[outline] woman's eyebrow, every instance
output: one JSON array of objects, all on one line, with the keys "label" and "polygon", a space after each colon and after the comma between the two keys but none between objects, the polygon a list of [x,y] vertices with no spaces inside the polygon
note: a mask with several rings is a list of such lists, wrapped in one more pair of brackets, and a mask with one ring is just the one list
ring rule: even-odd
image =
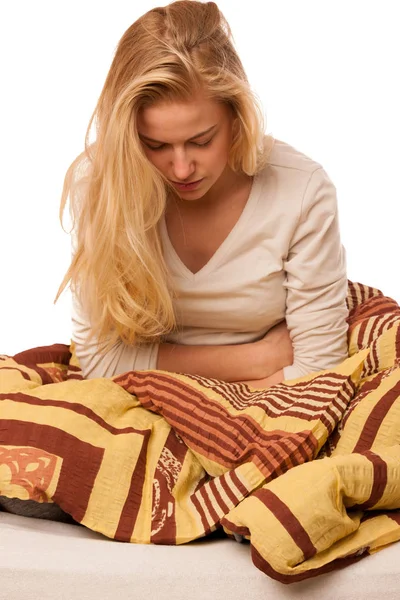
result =
[{"label": "woman's eyebrow", "polygon": [[[197,139],[210,132],[217,127],[217,123],[206,130],[199,133],[193,136],[188,140],[189,142]],[[159,144],[163,144],[166,143],[158,140],[156,140],[151,138],[139,133],[139,137],[151,142]]]}]

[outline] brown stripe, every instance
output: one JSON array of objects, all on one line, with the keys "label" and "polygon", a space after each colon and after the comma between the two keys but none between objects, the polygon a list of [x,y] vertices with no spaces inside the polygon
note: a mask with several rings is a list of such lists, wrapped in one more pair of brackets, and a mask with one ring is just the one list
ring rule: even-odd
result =
[{"label": "brown stripe", "polygon": [[357,341],[357,347],[360,349],[364,348],[364,340],[365,332],[368,322],[368,320],[366,320],[361,322],[360,327],[358,334]]},{"label": "brown stripe", "polygon": [[143,490],[145,479],[146,468],[147,450],[151,434],[151,430],[144,432],[142,445],[134,470],[132,474],[130,487],[128,495],[121,513],[115,536],[116,540],[127,542],[131,540],[139,511],[143,500]]},{"label": "brown stripe", "polygon": [[390,511],[383,513],[387,516],[394,521],[399,525],[400,525],[400,511],[398,510],[394,510],[396,511]]},{"label": "brown stripe", "polygon": [[[278,442],[275,442],[265,449],[261,456],[245,457],[248,459],[243,461],[243,463],[251,460],[264,476],[267,481],[281,474],[286,471],[288,467],[287,465],[291,462],[289,456],[287,448],[283,450]],[[299,462],[303,462],[301,458]]]},{"label": "brown stripe", "polygon": [[282,467],[284,472],[289,468],[312,459],[318,443],[311,430],[296,434],[290,434],[269,444],[266,448],[261,449],[261,452],[249,452],[243,455],[243,463],[251,460],[260,470],[267,479],[271,479],[271,475],[275,476],[281,472]]},{"label": "brown stripe", "polygon": [[262,556],[253,545],[251,549],[252,560],[254,565],[260,570],[273,579],[285,584],[289,584],[301,581],[315,577],[319,575],[327,573],[337,569],[341,569],[357,562],[369,554],[369,547],[362,548],[356,552],[343,558],[339,558],[319,568],[311,569],[301,573],[288,575],[289,574],[283,574],[275,570]]},{"label": "brown stripe", "polygon": [[95,422],[104,429],[116,435],[130,433],[136,433],[143,434],[143,430],[135,429],[131,427],[117,428],[109,424],[96,413],[89,408],[77,402],[68,402],[60,400],[44,399],[34,397],[19,392],[19,393],[0,394],[0,401],[5,400],[10,400],[17,403],[39,406],[50,406],[82,415]]},{"label": "brown stripe", "polygon": [[2,419],[0,423],[1,444],[6,445],[38,448],[62,458],[62,464],[57,487],[52,498],[63,510],[71,515],[76,521],[81,522],[85,514],[90,497],[103,457],[104,449],[96,447],[73,436],[58,428],[45,425],[33,424],[29,422]]},{"label": "brown stripe", "polygon": [[380,457],[372,451],[368,451],[363,454],[373,464],[373,483],[370,496],[364,503],[354,505],[352,508],[363,510],[369,509],[375,506],[382,497],[386,488],[387,482],[387,463]]},{"label": "brown stripe", "polygon": [[398,304],[391,300],[380,298],[374,298],[370,300],[364,305],[357,307],[354,312],[348,320],[351,334],[360,323],[375,321],[371,329],[373,335],[377,326],[382,322],[382,318],[387,315],[389,320],[393,318],[396,320],[400,317],[400,310]]},{"label": "brown stripe", "polygon": [[353,310],[357,302],[357,299],[355,289],[355,284],[349,280],[348,281],[348,288],[346,300],[347,308],[348,306],[349,311]]},{"label": "brown stripe", "polygon": [[343,386],[339,391],[336,398],[333,403],[338,408],[339,412],[343,415],[345,411],[347,411],[348,407],[353,399],[357,393],[357,387],[353,381],[349,381],[347,385]]},{"label": "brown stripe", "polygon": [[370,297],[377,296],[383,296],[383,294],[378,288],[370,287],[372,286],[367,286],[369,294]]},{"label": "brown stripe", "polygon": [[[327,417],[327,415],[322,415],[320,419],[322,424],[324,425],[328,432],[328,436],[333,431],[335,427],[339,420],[339,416],[338,418],[337,415],[333,423]],[[327,410],[328,414],[330,413]],[[333,418],[335,417],[330,417]]]},{"label": "brown stripe", "polygon": [[219,481],[221,485],[233,506],[235,506],[243,499],[242,496],[237,497],[227,481],[227,473],[226,473],[221,476],[220,475]]},{"label": "brown stripe", "polygon": [[[268,454],[274,459],[263,464],[259,462],[258,458],[251,457],[252,460],[268,480],[272,479],[279,474],[281,474],[296,465],[312,459],[318,443],[312,432],[308,431],[290,435],[287,438],[279,440],[269,446],[264,453],[268,461]],[[271,466],[269,469],[269,463]]]},{"label": "brown stripe", "polygon": [[299,437],[303,440],[301,446],[305,453],[303,458],[306,460],[310,460],[316,456],[316,450],[319,444],[319,440],[315,436],[312,430],[306,430],[293,435],[297,436],[295,438]]},{"label": "brown stripe", "polygon": [[370,344],[369,349],[370,351],[364,362],[363,368],[362,369],[361,378],[365,378],[368,377],[377,371],[377,358],[378,360],[377,351],[377,340],[376,340]]},{"label": "brown stripe", "polygon": [[257,497],[274,515],[286,530],[304,555],[304,560],[308,560],[315,555],[317,551],[308,534],[297,518],[285,504],[270,490],[262,488],[255,492],[253,496]]},{"label": "brown stripe", "polygon": [[64,344],[54,344],[49,346],[37,347],[15,354],[12,358],[20,364],[25,364],[48,363],[52,362],[60,364],[68,365],[72,355],[68,346]]},{"label": "brown stripe", "polygon": [[375,346],[376,349],[376,340],[369,344],[369,349],[370,351],[368,355],[364,361],[362,372],[362,377],[365,377],[370,374],[374,371],[372,359],[373,359],[373,347]]},{"label": "brown stripe", "polygon": [[219,478],[214,478],[214,479],[210,481],[208,485],[217,503],[221,510],[224,515],[228,513],[234,506],[231,502],[228,506],[226,503],[220,492],[217,487],[216,482],[217,480],[219,484]]},{"label": "brown stripe", "polygon": [[373,378],[369,381],[367,381],[362,385],[362,389],[351,401],[347,409],[341,422],[341,428],[343,429],[349,417],[353,412],[360,402],[370,393],[374,390],[378,388],[382,380],[384,373],[383,371],[379,373]]},{"label": "brown stripe", "polygon": [[[196,493],[203,485],[211,480],[211,476],[207,473],[205,473],[199,480],[197,483],[193,493]],[[204,469],[203,470],[204,472]]]},{"label": "brown stripe", "polygon": [[400,381],[398,381],[377,403],[371,412],[365,423],[360,435],[357,443],[353,450],[353,453],[362,453],[371,448],[379,429],[388,413],[400,394]]},{"label": "brown stripe", "polygon": [[375,295],[374,290],[375,289],[370,286],[365,286],[366,290],[366,296],[368,299],[374,296]]},{"label": "brown stripe", "polygon": [[31,381],[31,378],[27,373],[16,367],[2,366],[4,367],[0,367],[0,370],[3,371],[16,371],[26,380]]},{"label": "brown stripe", "polygon": [[212,502],[211,496],[214,495],[210,489],[209,483],[206,483],[199,491],[199,495],[202,499],[210,515],[211,519],[213,525],[219,523],[219,521],[223,514],[218,514]]},{"label": "brown stripe", "polygon": [[[190,496],[190,498],[200,518],[204,534],[206,535],[211,532],[211,527],[208,522],[206,515],[202,506],[198,498],[200,491],[200,489]],[[199,537],[202,535],[199,533]]]},{"label": "brown stripe", "polygon": [[[321,422],[324,424],[328,431],[328,435],[330,435],[336,427],[339,422],[340,422],[343,415],[345,411],[346,407],[336,408],[339,414],[330,407],[327,408],[325,415],[321,415]],[[328,414],[332,418],[328,420]]]},{"label": "brown stripe", "polygon": [[229,530],[233,533],[234,533],[245,536],[251,536],[250,531],[247,527],[243,526],[238,526],[234,523],[230,521],[225,517],[221,520],[221,525]]},{"label": "brown stripe", "polygon": [[[384,332],[385,328],[389,329],[391,327],[387,327],[388,324],[393,320],[394,322],[399,319],[399,315],[396,315],[390,314],[386,316],[380,319],[380,320],[377,324],[376,331],[376,335],[374,335],[374,338],[378,338]],[[393,322],[392,327],[394,324]]]},{"label": "brown stripe", "polygon": [[361,303],[363,303],[365,302],[367,297],[367,293],[366,286],[363,284],[359,284],[359,288],[361,295]]},{"label": "brown stripe", "polygon": [[77,366],[69,364],[68,365],[68,372],[74,372],[78,373],[81,372],[81,368]]},{"label": "brown stripe", "polygon": [[248,490],[238,477],[235,471],[234,470],[230,472],[230,476],[233,483],[237,488],[244,498],[253,490]]},{"label": "brown stripe", "polygon": [[384,296],[380,295],[369,298],[362,304],[357,307],[357,313],[353,316],[353,320],[364,318],[379,317],[386,314],[391,313],[395,314],[399,312],[399,308],[398,304],[394,300]]}]

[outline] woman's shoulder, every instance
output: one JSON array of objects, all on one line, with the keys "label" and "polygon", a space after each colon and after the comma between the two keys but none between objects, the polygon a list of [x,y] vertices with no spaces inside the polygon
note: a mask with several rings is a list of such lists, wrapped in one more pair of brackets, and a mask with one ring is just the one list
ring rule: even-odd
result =
[{"label": "woman's shoulder", "polygon": [[281,219],[296,223],[301,213],[313,204],[317,203],[322,209],[332,212],[336,209],[336,189],[328,174],[319,162],[284,141],[276,139],[266,165],[258,175],[258,188],[268,205],[269,214],[275,212]]},{"label": "woman's shoulder", "polygon": [[299,171],[303,173],[311,173],[316,170],[322,168],[322,165],[307,155],[288,143],[275,138],[271,151],[268,158],[266,169],[273,167],[283,169]]}]

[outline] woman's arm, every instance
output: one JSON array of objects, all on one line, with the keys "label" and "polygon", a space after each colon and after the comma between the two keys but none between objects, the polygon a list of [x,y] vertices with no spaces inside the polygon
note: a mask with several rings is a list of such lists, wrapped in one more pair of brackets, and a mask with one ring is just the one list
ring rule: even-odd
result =
[{"label": "woman's arm", "polygon": [[85,378],[110,377],[132,370],[160,369],[165,371],[185,373],[218,379],[229,382],[248,380],[257,380],[270,376],[284,366],[291,364],[292,352],[290,337],[284,322],[271,329],[263,340],[251,343],[234,345],[198,346],[180,345],[165,343],[151,343],[139,346],[129,345],[119,340],[107,353],[102,353],[100,345],[95,338],[89,339],[90,325],[76,296],[72,293],[72,338],[75,344],[76,354],[79,361]]},{"label": "woman's arm", "polygon": [[260,359],[260,355],[254,343],[220,346],[195,346],[164,343],[159,346],[157,368],[166,371],[185,373],[223,380],[228,382],[239,381],[244,378],[255,379],[261,376],[263,366]]},{"label": "woman's arm", "polygon": [[284,368],[284,379],[296,379],[309,373],[327,369],[335,366],[347,358],[347,320],[348,313],[346,301],[348,287],[346,269],[345,254],[340,238],[336,191],[335,187],[326,173],[322,168],[318,168],[311,175],[304,195],[301,213],[298,224],[292,238],[287,258],[284,263],[286,274],[285,287],[287,291],[286,310],[285,317],[293,344],[294,354],[293,364]]},{"label": "woman's arm", "polygon": [[269,331],[263,340],[251,343],[236,345],[214,346],[189,346],[170,344],[161,344],[158,353],[157,369],[194,374],[230,382],[246,380],[259,380],[273,375],[284,367],[291,364],[293,357],[292,346],[286,323],[282,322]]},{"label": "woman's arm", "polygon": [[[340,238],[337,208],[336,189],[324,170],[320,168],[312,173],[304,194],[300,218],[292,238],[288,254],[284,264],[286,274],[285,287],[287,291],[286,309],[285,318],[293,345],[293,360],[271,376],[243,381],[253,388],[264,389],[283,381],[300,377],[309,373],[327,369],[335,366],[347,358],[347,320],[348,313],[346,302],[348,284],[346,271],[345,254]],[[279,341],[275,340],[277,348],[281,347]]]}]

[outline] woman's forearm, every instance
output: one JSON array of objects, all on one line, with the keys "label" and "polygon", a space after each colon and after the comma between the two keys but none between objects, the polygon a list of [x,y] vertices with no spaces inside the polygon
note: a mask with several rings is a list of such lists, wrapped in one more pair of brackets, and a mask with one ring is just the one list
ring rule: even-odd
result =
[{"label": "woman's forearm", "polygon": [[272,375],[281,367],[277,360],[276,352],[271,345],[266,343],[255,342],[237,345],[209,346],[196,346],[162,343],[159,348],[157,368],[162,370],[185,373],[223,380],[229,382],[248,380],[256,380]]},{"label": "woman's forearm", "polygon": [[[277,383],[279,378],[283,379],[283,373],[281,369],[293,363],[293,347],[285,321],[282,321],[268,332],[263,339],[251,343],[234,345],[202,346],[181,345],[165,343],[160,344],[158,356],[157,369],[185,373],[223,380],[229,382],[260,380],[274,376],[275,378],[271,384]],[[276,375],[279,370],[280,376]]]}]

